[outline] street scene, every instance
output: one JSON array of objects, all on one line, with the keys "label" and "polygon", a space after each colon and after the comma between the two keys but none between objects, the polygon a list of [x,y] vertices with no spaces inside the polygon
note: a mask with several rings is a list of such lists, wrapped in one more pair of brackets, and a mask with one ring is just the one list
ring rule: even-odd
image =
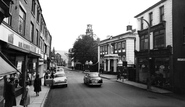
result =
[{"label": "street scene", "polygon": [[47,0],[0,0],[0,93],[0,107],[185,107],[185,23],[185,1],[183,0],[97,0],[60,0],[56,2]]},{"label": "street scene", "polygon": [[[104,78],[103,80],[103,84],[101,87],[97,86],[88,86],[83,83],[83,79],[84,73],[80,71],[74,71],[67,69],[65,69],[68,79],[68,87],[56,87],[51,89],[49,93],[44,107],[54,107],[52,106],[59,107],[89,107],[105,107],[103,106],[110,107],[161,107],[184,107],[185,103],[184,101],[173,97],[171,97],[166,94],[162,94],[150,92],[134,86],[119,82],[116,81],[116,79],[108,79]],[[102,74],[102,78],[103,76],[105,74]]]}]

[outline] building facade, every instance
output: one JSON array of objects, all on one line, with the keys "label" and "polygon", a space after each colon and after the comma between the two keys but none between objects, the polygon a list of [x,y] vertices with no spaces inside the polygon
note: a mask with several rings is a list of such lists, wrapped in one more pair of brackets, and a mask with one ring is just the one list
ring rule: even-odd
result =
[{"label": "building facade", "polygon": [[[28,77],[32,78],[32,74],[36,73],[41,75],[42,76],[43,73],[46,68],[47,70],[47,63],[49,56],[49,55],[51,48],[51,42],[52,38],[46,26],[43,15],[42,14],[42,10],[38,0],[12,0],[13,2],[10,7],[11,7],[10,12],[10,16],[4,19],[1,24],[0,27],[0,50],[7,58],[20,72],[21,73],[14,74],[15,78],[17,78],[19,82],[19,85],[15,88],[17,88],[16,95],[20,95],[22,91],[21,92],[22,89],[25,85],[25,81],[27,81]],[[0,103],[3,103],[3,100],[1,100]],[[0,97],[2,96],[0,93]]]},{"label": "building facade", "polygon": [[137,79],[135,79],[139,82],[146,83],[148,79],[151,79],[151,85],[152,85],[170,90],[179,93],[185,93],[185,75],[184,71],[185,67],[185,44],[184,46],[185,40],[185,19],[185,15],[183,10],[185,9],[185,1],[181,0],[162,0],[135,16],[135,18],[139,19],[138,21],[139,47],[139,51],[135,51],[136,57]]},{"label": "building facade", "polygon": [[123,66],[133,66],[135,63],[135,56],[134,51],[136,48],[135,44],[136,42],[136,37],[137,33],[136,33],[132,30],[130,30],[126,32],[126,33],[118,35],[113,37],[111,36],[107,39],[100,41],[99,45],[98,46],[98,57],[99,67],[98,65],[99,70],[102,69],[103,69],[104,72],[109,72],[116,73],[118,70],[117,64],[120,59],[123,63],[124,61]]}]

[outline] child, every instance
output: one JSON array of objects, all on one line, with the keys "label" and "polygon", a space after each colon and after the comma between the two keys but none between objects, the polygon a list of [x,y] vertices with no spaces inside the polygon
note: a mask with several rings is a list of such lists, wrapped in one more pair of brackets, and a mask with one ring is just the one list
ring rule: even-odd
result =
[{"label": "child", "polygon": [[30,103],[30,86],[28,85],[30,85],[28,81],[27,80],[26,85],[25,93],[23,93],[22,98],[22,102],[19,104],[25,107],[29,107],[28,106]]}]

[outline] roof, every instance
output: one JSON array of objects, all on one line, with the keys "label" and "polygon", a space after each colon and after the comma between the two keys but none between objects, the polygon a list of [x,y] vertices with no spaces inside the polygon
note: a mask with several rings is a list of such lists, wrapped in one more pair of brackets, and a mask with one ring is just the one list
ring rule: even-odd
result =
[{"label": "roof", "polygon": [[135,18],[139,17],[140,16],[150,10],[154,8],[162,3],[166,1],[167,0],[162,0],[158,2],[145,10],[134,17]]}]

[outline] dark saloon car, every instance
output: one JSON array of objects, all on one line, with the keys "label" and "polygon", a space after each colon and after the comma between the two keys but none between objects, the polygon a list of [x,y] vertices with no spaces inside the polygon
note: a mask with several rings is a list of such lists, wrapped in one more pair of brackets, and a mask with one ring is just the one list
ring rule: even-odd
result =
[{"label": "dark saloon car", "polygon": [[103,82],[102,78],[100,77],[98,72],[87,72],[89,73],[85,73],[84,80],[84,84],[89,85],[97,85],[101,86]]}]

